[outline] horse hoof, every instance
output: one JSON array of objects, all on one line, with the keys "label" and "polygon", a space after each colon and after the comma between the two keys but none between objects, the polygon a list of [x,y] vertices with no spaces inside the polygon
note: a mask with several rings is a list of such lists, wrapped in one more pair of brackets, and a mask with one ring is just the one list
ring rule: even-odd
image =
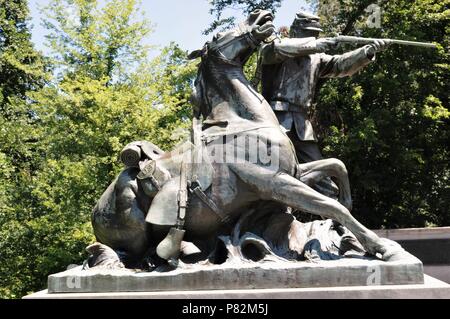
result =
[{"label": "horse hoof", "polygon": [[182,269],[184,267],[184,263],[182,262],[178,259],[168,259],[170,260],[166,260],[163,264],[160,265],[155,269],[152,271],[161,272],[170,272],[178,269]]},{"label": "horse hoof", "polygon": [[399,244],[393,241],[388,239],[382,238],[383,246],[381,250],[382,258],[383,261],[390,261],[388,262],[403,260],[411,255],[405,251]]},{"label": "horse hoof", "polygon": [[174,269],[178,268],[179,264],[179,259],[171,258],[167,260],[168,265]]},{"label": "horse hoof", "polygon": [[96,267],[100,268],[113,269],[121,269],[125,268],[124,264],[122,263],[118,254],[113,249],[106,245],[97,242],[90,245],[85,249],[91,254],[89,257],[85,266],[87,266],[90,268]]},{"label": "horse hoof", "polygon": [[382,260],[383,258],[383,261],[391,262],[403,260],[404,260],[411,257],[410,256],[406,251],[402,250],[400,251],[388,252],[384,254],[383,255]]}]

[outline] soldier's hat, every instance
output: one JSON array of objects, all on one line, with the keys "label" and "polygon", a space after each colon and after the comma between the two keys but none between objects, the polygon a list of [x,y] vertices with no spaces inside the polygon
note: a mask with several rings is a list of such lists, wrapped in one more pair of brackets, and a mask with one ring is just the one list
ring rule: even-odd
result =
[{"label": "soldier's hat", "polygon": [[301,11],[297,13],[293,23],[291,27],[291,29],[302,30],[306,30],[317,31],[322,32],[323,31],[320,24],[320,17],[307,12]]}]

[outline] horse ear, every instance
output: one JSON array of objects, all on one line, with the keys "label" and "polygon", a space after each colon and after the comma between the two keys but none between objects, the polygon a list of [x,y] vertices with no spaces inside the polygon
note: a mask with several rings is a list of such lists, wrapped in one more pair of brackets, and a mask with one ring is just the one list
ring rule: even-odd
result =
[{"label": "horse ear", "polygon": [[190,60],[197,59],[195,58],[201,57],[202,53],[202,50],[195,50],[188,54],[187,58]]}]

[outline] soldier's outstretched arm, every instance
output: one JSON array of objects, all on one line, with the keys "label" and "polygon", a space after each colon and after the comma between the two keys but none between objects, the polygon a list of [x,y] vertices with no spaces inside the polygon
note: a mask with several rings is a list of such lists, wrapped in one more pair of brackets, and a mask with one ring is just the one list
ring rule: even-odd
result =
[{"label": "soldier's outstretched arm", "polygon": [[265,64],[274,64],[279,63],[287,59],[311,54],[324,52],[328,50],[330,47],[335,45],[335,41],[332,39],[316,39],[313,37],[306,38],[288,38],[276,39],[272,42],[261,47],[262,63]]},{"label": "soldier's outstretched arm", "polygon": [[376,53],[383,50],[387,47],[387,43],[381,40],[377,40],[377,41],[369,45],[345,53],[341,55],[333,55],[321,54],[320,77],[344,77],[353,75],[372,62],[375,61]]}]

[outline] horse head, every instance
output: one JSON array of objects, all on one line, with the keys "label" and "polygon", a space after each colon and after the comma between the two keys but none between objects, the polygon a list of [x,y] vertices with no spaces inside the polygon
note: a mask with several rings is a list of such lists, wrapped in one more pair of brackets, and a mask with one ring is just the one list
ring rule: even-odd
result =
[{"label": "horse head", "polygon": [[188,58],[193,59],[199,57],[203,59],[214,57],[233,64],[238,64],[242,66],[262,41],[266,39],[274,33],[275,28],[272,22],[274,17],[272,13],[268,11],[259,9],[252,12],[246,20],[242,22],[235,28],[226,32],[220,32],[214,36],[212,41],[206,43],[202,50],[197,50],[191,53]]},{"label": "horse head", "polygon": [[[226,32],[221,32],[214,36],[212,40],[204,45],[203,49],[194,51],[189,54],[188,58],[193,59],[201,57],[201,62],[195,85],[194,91],[192,95],[192,101],[195,107],[194,113],[195,117],[199,117],[201,113],[205,118],[211,111],[211,107],[206,93],[205,82],[212,83],[216,82],[206,70],[215,70],[216,75],[223,74],[223,68],[228,68],[228,74],[230,68],[237,68],[239,73],[243,74],[242,67],[261,42],[270,37],[274,33],[275,28],[272,22],[274,17],[272,13],[268,11],[259,9],[252,12],[246,20],[242,22],[236,27]],[[214,67],[210,67],[213,63]]]}]

